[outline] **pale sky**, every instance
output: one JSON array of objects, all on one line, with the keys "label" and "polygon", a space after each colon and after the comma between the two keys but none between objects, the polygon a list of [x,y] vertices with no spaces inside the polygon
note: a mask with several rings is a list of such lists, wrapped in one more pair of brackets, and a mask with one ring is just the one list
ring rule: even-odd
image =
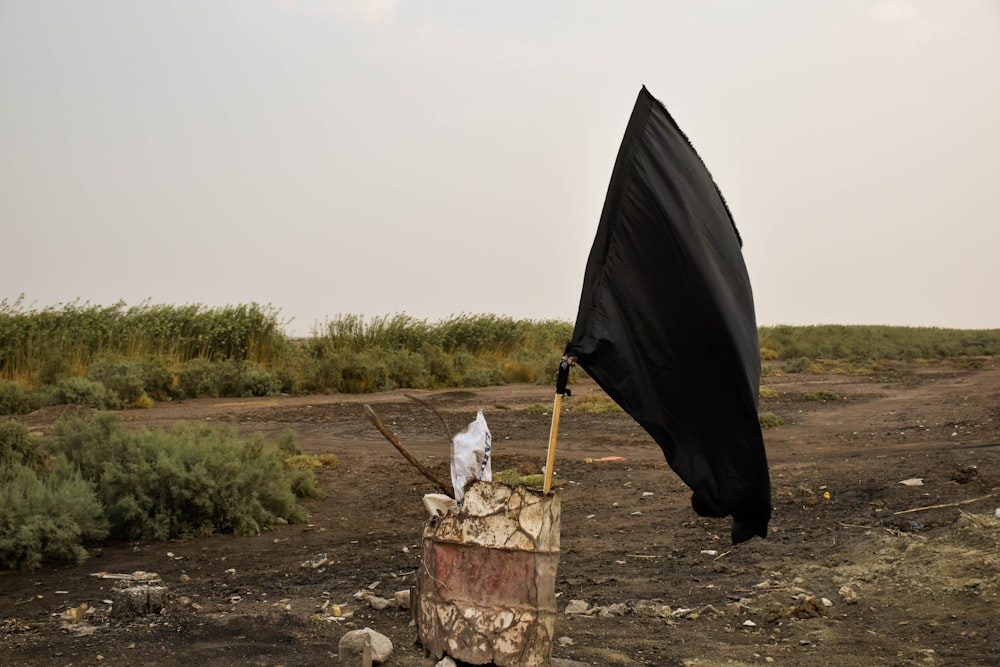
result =
[{"label": "pale sky", "polygon": [[463,313],[572,320],[615,157],[636,95],[643,84],[666,105],[713,173],[741,231],[760,324],[881,324],[1000,329],[1000,0],[703,0],[686,2],[654,0],[227,0],[0,0],[0,297],[38,309],[67,302],[229,305],[254,302],[277,307],[290,335],[304,335],[336,314],[407,315],[432,321]]}]

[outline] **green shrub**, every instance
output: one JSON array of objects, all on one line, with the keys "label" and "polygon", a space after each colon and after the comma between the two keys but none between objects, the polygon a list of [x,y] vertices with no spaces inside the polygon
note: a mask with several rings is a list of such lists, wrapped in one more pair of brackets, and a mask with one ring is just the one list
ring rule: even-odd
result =
[{"label": "green shrub", "polygon": [[50,457],[41,446],[38,440],[32,438],[25,425],[19,422],[10,420],[0,421],[0,467],[15,465],[21,465],[40,472],[47,469]]},{"label": "green shrub", "polygon": [[759,398],[776,398],[780,395],[778,391],[774,389],[769,387],[761,386],[759,389]]},{"label": "green shrub", "polygon": [[240,395],[245,395],[258,397],[263,396],[275,396],[280,394],[282,389],[282,381],[277,375],[267,370],[257,367],[247,368],[242,380],[243,389]]},{"label": "green shrub", "polygon": [[81,543],[105,537],[106,532],[102,523],[102,509],[91,486],[82,479],[78,471],[63,457],[59,457],[52,472],[39,472],[23,465],[0,466],[0,568],[36,568],[45,560],[67,560],[82,562],[88,555]]},{"label": "green shrub", "polygon": [[804,399],[812,401],[834,401],[841,400],[841,396],[834,392],[827,390],[819,390],[814,392],[804,393]]},{"label": "green shrub", "polygon": [[25,414],[39,407],[35,399],[16,382],[0,380],[0,414],[4,415],[19,414]]},{"label": "green shrub", "polygon": [[385,368],[377,360],[364,353],[356,352],[350,352],[343,361],[339,390],[348,393],[368,393],[377,391],[387,386]]},{"label": "green shrub", "polygon": [[591,396],[575,400],[566,407],[567,412],[579,413],[602,414],[619,412],[623,411],[621,407],[609,397],[601,395]]},{"label": "green shrub", "polygon": [[423,358],[420,354],[407,349],[399,349],[386,354],[384,360],[389,385],[393,388],[402,387],[420,389],[430,388],[432,382],[431,375]]},{"label": "green shrub", "polygon": [[784,419],[772,412],[764,412],[759,414],[759,423],[762,428],[768,428],[783,426],[785,423]]},{"label": "green shrub", "polygon": [[130,408],[139,409],[148,409],[153,407],[154,403],[153,399],[147,394],[143,393],[136,401],[129,405]]},{"label": "green shrub", "polygon": [[540,368],[528,361],[519,359],[515,360],[499,361],[501,378],[504,383],[537,383],[539,376]]},{"label": "green shrub", "polygon": [[155,400],[162,401],[180,397],[180,391],[175,385],[175,376],[166,360],[162,357],[157,356],[139,360],[137,364],[143,380],[143,386],[145,393]]},{"label": "green shrub", "polygon": [[780,359],[789,360],[798,357],[837,359],[861,363],[869,363],[876,360],[894,360],[905,361],[954,359],[966,356],[995,356],[1000,353],[1000,329],[973,330],[869,325],[831,325],[797,326],[780,325],[773,327],[759,327],[760,346],[775,351]]},{"label": "green shrub", "polygon": [[69,377],[59,382],[55,386],[45,387],[43,402],[48,405],[60,405],[69,404],[82,406],[100,410],[115,410],[123,408],[123,403],[117,394],[99,382],[80,377]]},{"label": "green shrub", "polygon": [[82,478],[79,472],[63,457],[54,458],[43,449],[38,440],[29,434],[26,426],[17,421],[0,422],[0,568],[34,568],[48,560],[64,560],[81,561],[88,555],[81,542],[102,538],[105,534],[100,505],[92,488]]},{"label": "green shrub", "polygon": [[457,384],[453,359],[439,346],[428,343],[421,347],[419,351],[427,368],[432,387],[453,386]]},{"label": "green shrub", "polygon": [[505,384],[502,373],[499,368],[481,367],[477,367],[468,370],[463,374],[461,384],[464,387],[476,387],[499,386]]},{"label": "green shrub", "polygon": [[115,416],[104,412],[92,419],[63,422],[58,427],[54,446],[80,470],[84,478],[92,481],[105,512],[111,536],[120,539],[166,539],[222,532],[253,534],[270,525],[305,521],[305,513],[297,498],[318,494],[311,472],[291,468],[278,448],[266,445],[261,436],[249,441],[242,441],[233,430],[179,424],[167,432],[123,429]]},{"label": "green shrub", "polygon": [[812,360],[807,357],[797,357],[784,362],[783,367],[784,372],[792,374],[806,373],[812,365]]},{"label": "green shrub", "polygon": [[[211,361],[200,357],[186,362],[177,374],[177,385],[181,398],[217,398],[221,397],[238,398],[242,396],[268,396],[273,394],[262,393],[252,394],[245,373],[249,365],[230,359]],[[253,377],[252,390],[267,392],[273,390],[277,393],[280,388],[278,381],[269,375],[262,375]]]},{"label": "green shrub", "polygon": [[538,403],[534,403],[528,405],[523,408],[523,412],[527,414],[540,415],[546,415],[550,414],[552,410],[552,406],[548,406]]},{"label": "green shrub", "polygon": [[246,395],[245,389],[244,370],[245,363],[232,359],[222,359],[210,363],[209,370],[209,379],[213,386],[214,395],[220,397],[240,397]]},{"label": "green shrub", "polygon": [[87,372],[88,379],[101,383],[110,391],[117,395],[121,404],[130,405],[136,402],[145,392],[145,382],[140,365],[120,357],[106,357],[98,360],[91,364]]}]

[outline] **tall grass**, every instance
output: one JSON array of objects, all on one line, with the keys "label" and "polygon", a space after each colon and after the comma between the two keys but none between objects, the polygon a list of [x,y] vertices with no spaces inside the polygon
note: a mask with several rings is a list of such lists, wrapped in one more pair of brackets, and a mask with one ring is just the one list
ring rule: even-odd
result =
[{"label": "tall grass", "polygon": [[[108,306],[75,302],[38,310],[26,307],[22,297],[14,301],[0,300],[0,414],[22,413],[47,405],[70,402],[102,409],[149,406],[152,401],[207,396],[260,396],[287,393],[369,392],[405,388],[477,387],[509,383],[552,383],[562,352],[572,333],[572,323],[556,320],[527,320],[495,315],[456,315],[434,323],[402,314],[367,318],[351,314],[335,316],[306,339],[291,339],[283,333],[278,311],[270,305],[246,304],[213,309],[200,305],[169,306],[145,303],[131,307],[121,302]],[[877,326],[781,326],[760,328],[761,360],[780,360],[785,373],[825,367],[817,360],[870,364],[880,361],[955,360],[965,364],[1000,352],[1000,330],[965,330]]]},{"label": "tall grass", "polygon": [[25,308],[22,297],[14,301],[0,300],[0,379],[16,379],[48,383],[67,375],[83,375],[90,364],[103,357],[119,356],[131,359],[160,357],[179,364],[194,359],[247,361],[253,363],[273,363],[283,355],[289,346],[273,307],[255,304],[210,308],[200,305],[171,306],[145,303],[129,308],[123,301],[110,306],[75,302],[37,310]]},{"label": "tall grass", "polygon": [[341,315],[331,320],[304,345],[309,359],[305,387],[311,391],[338,391],[355,393],[388,390],[402,387],[429,388],[456,386],[483,386],[517,382],[548,381],[555,372],[572,328],[569,323],[553,320],[521,320],[493,315],[459,315],[434,323],[399,314],[368,319],[357,315]]},{"label": "tall grass", "polygon": [[875,361],[937,361],[970,357],[993,356],[1000,354],[1000,329],[966,330],[925,327],[912,327],[865,325],[831,325],[797,326],[782,325],[759,328],[760,347],[768,352],[767,357],[785,360],[800,359],[832,359],[863,363]]}]

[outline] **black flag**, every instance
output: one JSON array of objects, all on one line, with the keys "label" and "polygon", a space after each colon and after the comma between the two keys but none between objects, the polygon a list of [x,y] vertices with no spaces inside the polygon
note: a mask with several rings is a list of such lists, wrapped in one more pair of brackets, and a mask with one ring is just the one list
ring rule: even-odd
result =
[{"label": "black flag", "polygon": [[751,285],[741,251],[742,241],[723,198],[709,172],[666,108],[643,87],[633,110],[615,164],[593,247],[589,256],[573,338],[565,351],[659,443],[670,466],[693,491],[692,506],[700,516],[733,516],[732,539],[735,543],[766,534],[771,512],[770,480],[758,415],[760,356]]}]

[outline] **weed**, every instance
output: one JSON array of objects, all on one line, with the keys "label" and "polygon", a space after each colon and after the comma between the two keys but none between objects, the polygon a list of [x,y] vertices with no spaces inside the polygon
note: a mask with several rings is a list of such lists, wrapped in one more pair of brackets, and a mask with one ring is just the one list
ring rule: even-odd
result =
[{"label": "weed", "polygon": [[785,423],[784,419],[772,412],[759,413],[759,423],[762,428],[768,428],[783,426]]},{"label": "weed", "polygon": [[814,401],[834,401],[841,400],[842,397],[838,394],[832,391],[826,390],[817,390],[819,391],[805,393],[803,397],[807,400]]},{"label": "weed", "polygon": [[783,369],[785,373],[796,374],[807,372],[812,365],[812,360],[807,357],[797,357],[786,361],[783,365]]},{"label": "weed", "polygon": [[567,412],[578,413],[604,414],[608,413],[623,412],[622,408],[609,397],[602,395],[597,395],[575,400],[566,408]]}]

